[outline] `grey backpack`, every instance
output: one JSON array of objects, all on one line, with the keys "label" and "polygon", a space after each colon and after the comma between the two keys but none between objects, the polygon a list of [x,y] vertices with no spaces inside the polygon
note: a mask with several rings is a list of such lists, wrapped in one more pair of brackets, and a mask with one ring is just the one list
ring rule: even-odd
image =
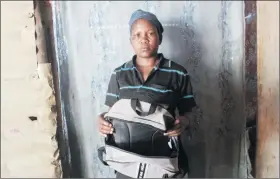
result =
[{"label": "grey backpack", "polygon": [[152,104],[134,99],[121,99],[115,103],[104,117],[108,121],[112,124],[115,130],[113,134],[108,135],[105,139],[105,146],[99,149],[99,159],[106,165],[107,165],[116,171],[132,178],[168,178],[173,177],[179,172],[178,161],[179,150],[177,137],[169,137],[164,135],[164,132],[173,126],[175,119],[165,108],[159,105]]}]

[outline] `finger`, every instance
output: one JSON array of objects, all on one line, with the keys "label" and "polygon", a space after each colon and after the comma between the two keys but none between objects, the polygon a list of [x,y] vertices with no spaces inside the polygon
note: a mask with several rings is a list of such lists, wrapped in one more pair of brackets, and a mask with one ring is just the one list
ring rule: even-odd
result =
[{"label": "finger", "polygon": [[177,134],[167,135],[170,137],[176,137],[182,134],[180,133],[175,133]]},{"label": "finger", "polygon": [[182,129],[182,127],[178,125],[172,129],[167,131],[166,133],[168,134],[172,133],[171,134],[175,132],[183,130]]},{"label": "finger", "polygon": [[102,129],[99,131],[105,131],[106,134],[113,134],[114,130],[113,128],[109,129]]},{"label": "finger", "polygon": [[181,134],[181,131],[180,130],[177,130],[173,131],[166,134],[170,137],[177,136]]},{"label": "finger", "polygon": [[112,127],[112,124],[104,120],[100,120],[99,126],[101,127],[105,127],[103,126],[108,127]]},{"label": "finger", "polygon": [[110,130],[106,130],[102,129],[99,131],[103,134],[111,134],[114,133]]},{"label": "finger", "polygon": [[113,130],[111,129],[113,128],[111,124],[110,125],[106,125],[102,124],[98,127],[101,129],[109,130]]},{"label": "finger", "polygon": [[181,133],[181,129],[179,128],[180,129],[172,130],[169,131],[163,134],[166,136],[166,135],[170,136],[171,134],[171,136],[180,134]]},{"label": "finger", "polygon": [[174,131],[179,130],[181,129],[181,125],[179,124],[178,124],[173,127],[173,128],[169,130],[165,133],[164,134],[164,135],[168,135],[170,133]]},{"label": "finger", "polygon": [[100,125],[111,126],[113,125],[111,124],[105,120],[101,120],[100,123]]},{"label": "finger", "polygon": [[179,129],[175,129],[177,130],[174,130],[167,132],[167,135],[171,135],[176,134],[181,132],[181,130]]},{"label": "finger", "polygon": [[179,118],[178,120],[177,118],[174,123],[175,124],[179,124],[180,122]]},{"label": "finger", "polygon": [[100,129],[108,130],[108,131],[112,130],[112,127],[103,125],[102,126],[101,124]]},{"label": "finger", "polygon": [[99,117],[99,121],[100,125],[104,125],[109,126],[111,123],[103,118],[104,117]]}]

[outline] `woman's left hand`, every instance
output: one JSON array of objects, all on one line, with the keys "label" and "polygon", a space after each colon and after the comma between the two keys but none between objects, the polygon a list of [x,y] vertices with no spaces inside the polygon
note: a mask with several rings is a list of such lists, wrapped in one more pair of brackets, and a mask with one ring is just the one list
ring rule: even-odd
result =
[{"label": "woman's left hand", "polygon": [[174,126],[173,128],[167,131],[168,132],[163,135],[167,135],[171,137],[178,136],[180,135],[182,131],[186,129],[186,128],[189,124],[189,119],[185,116],[178,116],[175,121]]}]

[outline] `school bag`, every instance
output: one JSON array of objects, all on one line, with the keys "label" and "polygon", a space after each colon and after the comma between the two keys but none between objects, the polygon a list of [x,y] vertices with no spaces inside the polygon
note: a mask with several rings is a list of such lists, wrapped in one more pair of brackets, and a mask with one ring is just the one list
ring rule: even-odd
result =
[{"label": "school bag", "polygon": [[108,135],[105,139],[105,146],[98,149],[98,156],[101,161],[116,171],[132,178],[170,178],[174,176],[179,172],[178,161],[179,150],[177,137],[164,136],[164,132],[173,127],[175,119],[165,108],[160,105],[148,103],[137,99],[121,99],[115,103],[104,117],[108,121],[110,122],[115,130],[112,134]]}]

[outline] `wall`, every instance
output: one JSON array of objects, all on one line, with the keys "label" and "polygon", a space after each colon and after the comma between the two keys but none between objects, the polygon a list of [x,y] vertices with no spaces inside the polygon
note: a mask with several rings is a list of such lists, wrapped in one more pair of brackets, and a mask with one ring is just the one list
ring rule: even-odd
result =
[{"label": "wall", "polygon": [[35,30],[33,12],[33,1],[1,1],[1,178],[11,177],[30,178],[43,178],[60,177],[61,173],[58,157],[58,153],[57,144],[55,139],[56,129],[56,113],[51,110],[55,105],[55,101],[52,88],[52,83],[51,66],[49,63],[37,65],[36,48],[34,34]]},{"label": "wall", "polygon": [[244,3],[239,1],[225,2],[214,1],[210,2],[182,1],[175,2],[163,1],[119,2],[111,1],[103,2],[99,1],[83,2],[53,2],[54,31],[56,50],[61,101],[62,118],[70,147],[69,155],[71,156],[72,176],[97,177],[109,177],[114,175],[111,169],[103,166],[97,158],[97,150],[102,144],[103,139],[98,133],[96,116],[106,109],[103,105],[109,78],[113,69],[131,58],[133,53],[129,43],[129,36],[127,23],[132,12],[139,8],[150,11],[155,13],[163,24],[165,29],[163,43],[159,49],[167,57],[185,66],[191,76],[196,100],[199,107],[195,112],[195,119],[192,123],[193,139],[184,138],[184,147],[189,157],[191,172],[190,177],[248,177],[248,167],[245,138],[245,125],[244,68]]}]

